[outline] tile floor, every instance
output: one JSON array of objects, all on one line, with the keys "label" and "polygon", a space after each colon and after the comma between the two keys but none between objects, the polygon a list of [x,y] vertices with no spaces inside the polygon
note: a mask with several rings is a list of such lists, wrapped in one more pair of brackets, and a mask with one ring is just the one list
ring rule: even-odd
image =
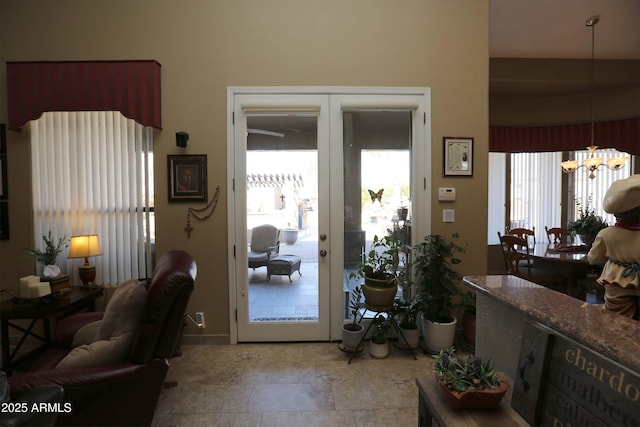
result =
[{"label": "tile floor", "polygon": [[336,426],[416,426],[418,414],[418,392],[415,383],[416,376],[430,375],[433,364],[432,357],[416,350],[417,361],[412,358],[411,353],[394,348],[390,341],[390,356],[385,359],[373,359],[366,349],[348,365],[349,355],[340,351],[337,343],[281,343],[193,346],[182,346],[182,356],[172,359],[167,381],[177,380],[177,386],[165,389],[160,398],[152,427],[229,426],[291,427]]}]

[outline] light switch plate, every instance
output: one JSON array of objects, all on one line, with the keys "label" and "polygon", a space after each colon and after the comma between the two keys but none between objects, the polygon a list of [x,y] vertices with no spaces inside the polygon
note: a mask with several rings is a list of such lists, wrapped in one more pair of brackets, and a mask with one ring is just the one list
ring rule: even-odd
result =
[{"label": "light switch plate", "polygon": [[451,223],[455,222],[455,210],[453,209],[443,209],[443,214],[442,221],[445,223]]}]

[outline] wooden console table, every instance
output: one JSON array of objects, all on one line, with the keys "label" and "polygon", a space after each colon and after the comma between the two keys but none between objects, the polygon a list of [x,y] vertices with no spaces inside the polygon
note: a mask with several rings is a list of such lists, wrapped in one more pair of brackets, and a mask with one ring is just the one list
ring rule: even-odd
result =
[{"label": "wooden console table", "polygon": [[[83,310],[95,311],[95,300],[102,296],[103,292],[102,288],[83,290],[73,286],[69,292],[51,300],[47,303],[39,302],[31,304],[27,303],[18,303],[11,299],[3,301],[0,305],[0,333],[2,337],[2,369],[10,376],[12,369],[12,365],[22,361],[36,352],[48,347],[51,343],[51,331],[58,320]],[[43,342],[40,346],[18,357],[18,352],[28,336],[33,337]],[[23,334],[15,349],[10,352],[9,333],[9,327],[19,331]],[[43,334],[41,335],[32,330],[38,320],[42,320],[43,326]],[[32,320],[26,329],[11,321],[21,319]]]},{"label": "wooden console table", "polygon": [[453,426],[470,427],[498,426],[503,427],[524,427],[529,425],[516,411],[511,408],[511,386],[499,407],[494,410],[468,410],[456,411],[452,410],[443,397],[437,381],[431,376],[416,377],[416,382],[419,392],[419,427],[431,427],[434,419],[438,426],[445,427]]}]

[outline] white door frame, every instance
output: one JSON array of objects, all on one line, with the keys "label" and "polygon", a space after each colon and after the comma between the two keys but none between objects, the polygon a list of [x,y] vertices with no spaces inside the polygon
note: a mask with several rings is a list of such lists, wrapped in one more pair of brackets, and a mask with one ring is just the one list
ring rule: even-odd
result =
[{"label": "white door frame", "polygon": [[[234,122],[235,96],[241,94],[274,94],[272,95],[317,94],[330,95],[330,137],[332,146],[338,141],[342,142],[342,112],[362,110],[410,110],[414,112],[412,123],[413,128],[412,149],[412,199],[413,212],[412,235],[415,242],[417,236],[424,236],[430,233],[431,213],[431,131],[430,88],[329,87],[227,87],[227,189],[229,304],[230,310],[230,343],[234,344],[238,342],[238,323],[236,317],[237,298],[236,289],[237,279],[235,251],[244,249],[236,246],[235,232],[239,216],[236,213],[235,194],[236,156],[234,132]],[[330,175],[334,178],[331,182],[330,194],[330,218],[341,218],[343,213],[343,191],[342,187],[343,165],[341,150],[330,150]],[[330,326],[330,340],[340,340],[343,315],[343,293],[341,287],[331,285],[330,293],[331,303]],[[330,240],[330,251],[334,265],[342,266],[342,238]],[[343,221],[333,221],[330,225],[330,236],[343,236]],[[342,283],[342,270],[332,266],[330,283]]]}]

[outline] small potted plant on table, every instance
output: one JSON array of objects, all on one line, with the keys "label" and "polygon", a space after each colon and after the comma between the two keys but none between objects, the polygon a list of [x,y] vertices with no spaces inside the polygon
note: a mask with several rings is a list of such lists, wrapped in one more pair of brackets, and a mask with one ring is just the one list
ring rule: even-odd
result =
[{"label": "small potted plant on table", "polygon": [[568,221],[567,228],[570,232],[572,237],[579,236],[583,244],[590,248],[592,245],[598,232],[603,229],[608,227],[608,225],[601,216],[596,215],[595,210],[590,207],[592,199],[590,195],[584,208],[582,207],[579,200],[575,201],[578,208],[578,218],[573,221]]},{"label": "small potted plant on table", "polygon": [[467,409],[492,409],[498,406],[508,389],[508,383],[500,378],[490,361],[484,362],[478,357],[474,356],[459,357],[455,354],[455,350],[452,346],[449,350],[441,350],[439,354],[434,357],[434,373],[438,381],[445,399],[454,410]]},{"label": "small potted plant on table", "polygon": [[51,230],[49,230],[48,234],[42,236],[42,239],[45,243],[45,250],[35,249],[26,249],[26,251],[34,257],[35,261],[43,265],[43,271],[42,275],[46,277],[57,277],[60,273],[60,268],[56,265],[57,257],[62,251],[62,250],[68,246],[66,235],[56,240],[53,238]]}]

